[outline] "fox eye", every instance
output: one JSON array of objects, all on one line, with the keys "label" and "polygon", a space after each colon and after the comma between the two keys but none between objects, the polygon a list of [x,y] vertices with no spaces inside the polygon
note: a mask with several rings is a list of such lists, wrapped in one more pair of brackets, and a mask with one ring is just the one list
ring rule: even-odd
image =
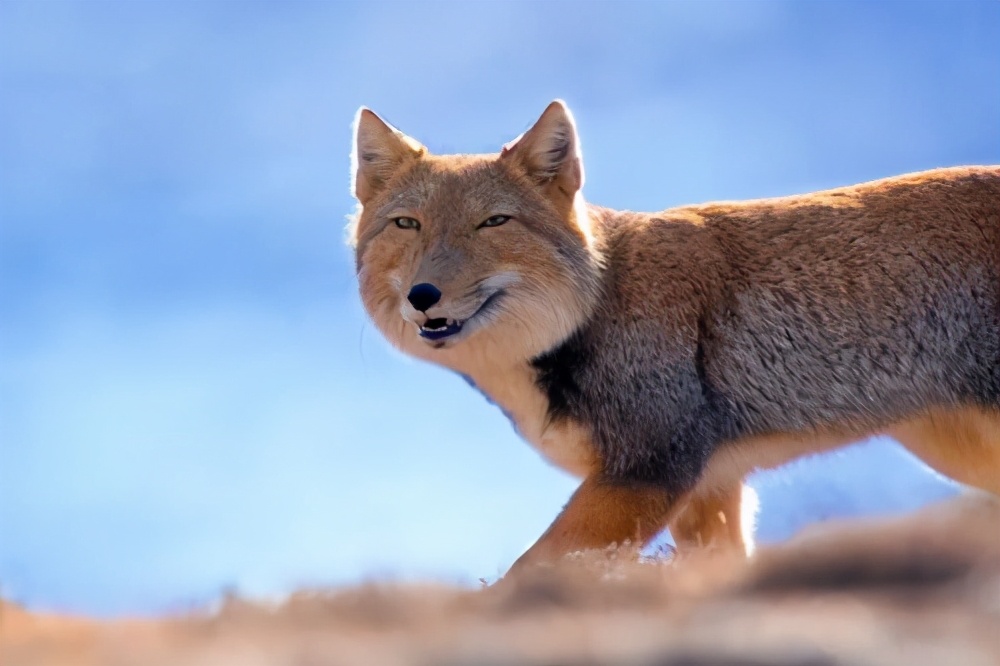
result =
[{"label": "fox eye", "polygon": [[489,218],[480,224],[477,228],[494,227],[501,226],[511,219],[511,216],[507,215],[494,215]]},{"label": "fox eye", "polygon": [[399,229],[407,229],[420,230],[420,223],[416,219],[408,217],[399,217],[391,219]]}]

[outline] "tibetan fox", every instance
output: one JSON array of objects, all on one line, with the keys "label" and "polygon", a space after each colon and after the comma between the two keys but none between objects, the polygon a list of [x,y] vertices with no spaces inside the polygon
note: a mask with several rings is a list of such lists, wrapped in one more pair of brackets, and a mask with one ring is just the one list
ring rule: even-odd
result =
[{"label": "tibetan fox", "polygon": [[742,479],[750,472],[877,434],[890,435],[933,468],[959,482],[1000,494],[1000,166],[944,168],[799,196],[685,206],[655,213],[611,210],[583,201],[584,170],[575,125],[567,106],[556,100],[530,129],[492,155],[435,155],[363,107],[356,116],[352,190],[360,206],[349,228],[363,306],[383,335],[401,351],[462,373],[507,413],[523,438],[554,464],[582,478],[582,483],[548,530],[514,565],[551,561],[569,552],[619,543],[643,544],[668,527],[681,548],[699,546],[746,553],[752,544],[741,519]]}]

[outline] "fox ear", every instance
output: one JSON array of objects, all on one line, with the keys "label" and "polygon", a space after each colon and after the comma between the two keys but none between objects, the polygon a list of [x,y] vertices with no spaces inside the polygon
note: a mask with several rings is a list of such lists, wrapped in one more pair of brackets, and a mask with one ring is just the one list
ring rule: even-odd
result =
[{"label": "fox ear", "polygon": [[354,146],[352,154],[352,184],[353,194],[358,201],[364,204],[374,196],[378,191],[404,163],[422,155],[426,150],[420,143],[409,137],[387,123],[369,109],[361,107],[356,115],[354,125]]},{"label": "fox ear", "polygon": [[537,183],[548,187],[552,187],[571,199],[583,185],[584,173],[580,148],[574,120],[568,108],[562,100],[555,100],[550,104],[532,127],[520,136],[504,146],[501,152],[501,159],[517,159]]}]

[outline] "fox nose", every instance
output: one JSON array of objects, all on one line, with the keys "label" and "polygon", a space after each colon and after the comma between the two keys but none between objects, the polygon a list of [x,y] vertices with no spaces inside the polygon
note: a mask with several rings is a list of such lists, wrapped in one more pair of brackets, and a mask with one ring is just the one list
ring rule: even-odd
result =
[{"label": "fox nose", "polygon": [[424,312],[437,303],[440,299],[442,294],[439,289],[429,283],[420,283],[412,287],[407,297],[412,306],[419,311]]}]

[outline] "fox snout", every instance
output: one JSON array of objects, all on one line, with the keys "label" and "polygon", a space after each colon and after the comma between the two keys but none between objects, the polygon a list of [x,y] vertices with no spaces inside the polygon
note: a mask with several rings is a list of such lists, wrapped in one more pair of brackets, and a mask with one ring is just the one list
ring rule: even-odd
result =
[{"label": "fox snout", "polygon": [[427,282],[421,282],[412,286],[405,297],[415,312],[420,313],[414,321],[418,326],[420,336],[430,342],[440,341],[454,336],[461,332],[464,324],[463,320],[431,315],[427,312],[442,300],[442,291],[434,284]]},{"label": "fox snout", "polygon": [[[507,288],[517,282],[517,278],[510,274],[501,274],[477,282],[472,289],[458,289],[453,285],[443,285],[444,289],[431,282],[417,282],[406,293],[402,311],[403,318],[417,326],[419,336],[432,343],[442,342],[447,338],[457,338],[459,333],[485,325],[497,311],[501,301],[507,294]],[[445,290],[454,293],[446,298]]]},{"label": "fox snout", "polygon": [[407,299],[414,308],[421,312],[425,312],[431,307],[440,301],[442,294],[440,290],[434,285],[429,283],[421,283],[413,286],[407,295]]}]

